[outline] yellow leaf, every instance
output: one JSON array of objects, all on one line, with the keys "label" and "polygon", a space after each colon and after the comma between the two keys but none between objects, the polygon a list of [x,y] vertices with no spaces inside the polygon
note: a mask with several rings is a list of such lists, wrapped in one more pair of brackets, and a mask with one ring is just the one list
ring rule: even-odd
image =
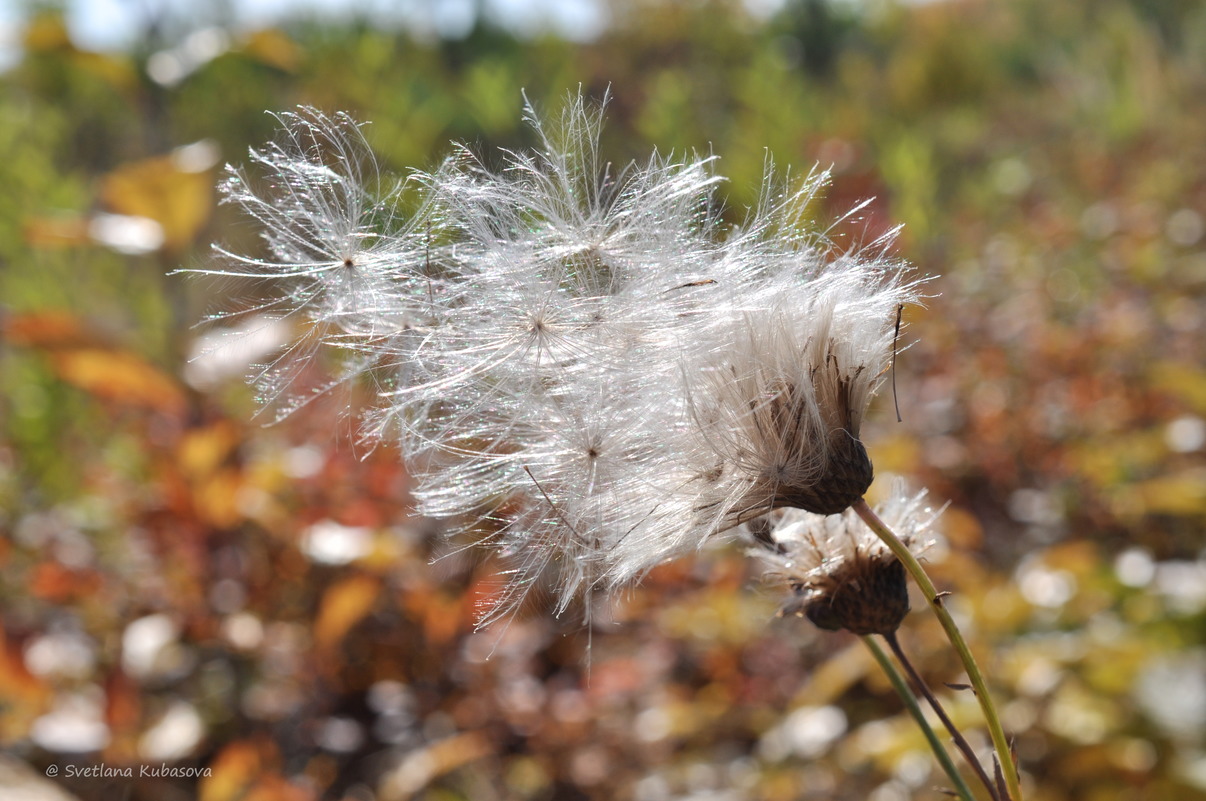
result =
[{"label": "yellow leaf", "polygon": [[221,528],[233,527],[243,519],[240,494],[243,484],[241,472],[232,468],[218,471],[199,483],[194,490],[194,504],[198,517],[214,527]]},{"label": "yellow leaf", "polygon": [[170,156],[163,156],[128,163],[107,174],[102,181],[101,197],[110,209],[119,214],[149,218],[159,223],[163,230],[165,247],[176,251],[191,243],[208,220],[213,206],[212,190],[213,178],[209,171],[189,172],[178,169]]},{"label": "yellow leaf", "polygon": [[894,473],[907,474],[915,470],[920,461],[921,455],[921,448],[916,438],[908,434],[892,434],[876,440],[874,446],[874,458],[877,471],[884,473]]},{"label": "yellow leaf", "polygon": [[339,643],[349,630],[373,609],[381,589],[381,583],[377,578],[367,575],[355,575],[329,587],[322,598],[315,626],[315,641],[320,648],[329,648]]},{"label": "yellow leaf", "polygon": [[1194,365],[1169,361],[1155,363],[1151,369],[1150,378],[1153,386],[1187,403],[1200,413],[1206,413],[1206,370]]},{"label": "yellow leaf", "polygon": [[252,33],[247,39],[243,49],[246,54],[266,64],[287,72],[295,71],[301,60],[302,52],[298,45],[285,33],[276,28],[267,28]]},{"label": "yellow leaf", "polygon": [[1135,485],[1132,490],[1138,501],[1138,505],[1147,513],[1189,516],[1206,515],[1206,469],[1190,469],[1181,472],[1148,480]]},{"label": "yellow leaf", "polygon": [[1079,577],[1091,576],[1101,568],[1101,558],[1095,542],[1090,540],[1082,540],[1054,545],[1047,549],[1043,556],[1043,562],[1052,569],[1067,571]]},{"label": "yellow leaf", "polygon": [[23,45],[28,52],[49,52],[57,50],[74,50],[64,18],[61,13],[44,13],[36,16],[29,21],[23,33]]},{"label": "yellow leaf", "polygon": [[233,801],[244,798],[247,789],[265,769],[260,749],[256,744],[246,741],[237,741],[225,747],[215,758],[209,766],[209,774],[200,781],[198,797],[200,801]]},{"label": "yellow leaf", "polygon": [[136,89],[138,85],[138,73],[127,57],[91,52],[82,51],[75,54],[73,61],[80,68],[92,74],[119,90],[123,91]]},{"label": "yellow leaf", "polygon": [[37,15],[27,23],[22,36],[24,47],[29,53],[58,54],[73,66],[85,72],[90,73],[120,90],[134,89],[138,83],[138,75],[129,58],[123,55],[115,55],[81,50],[73,43],[62,13],[51,12]]},{"label": "yellow leaf", "polygon": [[183,436],[179,445],[178,460],[182,472],[196,478],[212,475],[228,458],[240,442],[240,431],[229,421],[223,420],[204,427],[191,429]]}]

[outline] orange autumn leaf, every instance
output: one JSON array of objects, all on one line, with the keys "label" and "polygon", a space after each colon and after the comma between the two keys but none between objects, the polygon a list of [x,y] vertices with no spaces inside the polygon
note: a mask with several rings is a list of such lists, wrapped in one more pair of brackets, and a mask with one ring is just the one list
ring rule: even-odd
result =
[{"label": "orange autumn leaf", "polygon": [[52,354],[53,366],[63,380],[80,388],[98,398],[115,402],[125,406],[141,407],[176,415],[182,414],[186,406],[186,395],[176,380],[131,352],[109,350],[98,348],[83,348]]},{"label": "orange autumn leaf", "polygon": [[33,570],[29,580],[28,589],[31,595],[37,598],[54,603],[63,603],[96,593],[101,585],[101,576],[95,572],[82,570],[73,570],[54,561],[47,561],[39,564]]},{"label": "orange autumn leaf", "polygon": [[199,801],[232,801],[245,798],[248,789],[267,769],[261,747],[252,741],[236,741],[224,747],[209,765],[209,774],[200,781],[198,796]]},{"label": "orange autumn leaf", "polygon": [[47,349],[69,347],[77,347],[95,345],[96,335],[88,331],[78,318],[67,312],[54,310],[25,313],[0,316],[0,335],[11,344]]},{"label": "orange autumn leaf", "polygon": [[[138,681],[130,677],[125,671],[115,670],[105,679],[105,720],[116,741],[125,744],[127,751],[125,758],[132,759],[137,756],[137,737],[142,722],[143,706],[144,701]],[[111,744],[111,751],[115,745]]]},{"label": "orange autumn leaf", "polygon": [[404,597],[404,602],[408,611],[421,620],[426,641],[435,644],[447,643],[465,628],[472,625],[472,604],[460,597],[451,597],[432,591],[429,586],[420,591],[408,592]]},{"label": "orange autumn leaf", "polygon": [[322,648],[329,648],[339,643],[349,630],[367,615],[376,603],[381,590],[381,581],[374,577],[362,574],[352,576],[329,587],[323,596],[315,624],[315,637],[317,645]]},{"label": "orange autumn leaf", "polygon": [[92,241],[89,219],[81,214],[71,216],[43,216],[27,218],[22,222],[22,236],[27,245],[37,248],[58,248],[79,247],[90,245]]}]

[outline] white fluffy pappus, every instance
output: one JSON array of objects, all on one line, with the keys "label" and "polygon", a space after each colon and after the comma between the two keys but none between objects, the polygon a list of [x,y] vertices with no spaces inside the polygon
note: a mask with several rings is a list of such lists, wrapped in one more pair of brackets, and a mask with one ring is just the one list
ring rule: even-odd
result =
[{"label": "white fluffy pappus", "polygon": [[827,175],[812,172],[791,192],[769,164],[761,202],[740,225],[727,227],[719,220],[713,157],[659,156],[616,169],[598,156],[602,108],[571,96],[554,125],[524,106],[539,142],[532,152],[506,152],[497,171],[462,147],[436,170],[412,175],[408,205],[381,180],[357,123],[311,111],[282,116],[284,141],[251,156],[270,175],[266,189],[253,189],[241,171],[232,170],[227,195],[261,225],[269,256],[242,256],[220,249],[217,266],[197,272],[279,281],[284,289],[256,306],[309,319],[308,335],[260,378],[270,398],[285,390],[292,365],[321,345],[350,352],[354,365],[337,379],[369,374],[383,383],[378,402],[365,416],[366,437],[395,437],[414,478],[418,512],[448,521],[450,533],[490,547],[506,561],[508,581],[483,619],[504,615],[537,586],[553,589],[561,613],[576,595],[625,585],[652,568],[774,509],[793,506],[820,513],[840,511],[862,496],[871,480],[871,464],[858,437],[863,415],[891,360],[901,306],[918,301],[918,285],[888,253],[888,241],[840,253],[809,220]]},{"label": "white fluffy pappus", "polygon": [[[213,265],[188,271],[229,280],[244,279],[263,294],[263,285],[271,286],[268,296],[234,312],[211,315],[220,320],[253,313],[295,321],[299,334],[289,347],[252,375],[265,405],[278,409],[280,418],[341,380],[348,380],[376,366],[380,357],[398,348],[386,345],[400,332],[430,319],[430,277],[424,270],[431,220],[428,208],[406,219],[396,212],[403,191],[400,183],[387,186],[359,125],[345,114],[328,115],[305,107],[297,112],[275,115],[281,124],[279,140],[249,152],[254,171],[228,165],[221,189],[223,203],[235,205],[257,225],[263,242],[262,252],[246,255],[216,245]],[[338,348],[345,356],[342,374],[322,387],[298,387],[299,375],[323,348]]]}]

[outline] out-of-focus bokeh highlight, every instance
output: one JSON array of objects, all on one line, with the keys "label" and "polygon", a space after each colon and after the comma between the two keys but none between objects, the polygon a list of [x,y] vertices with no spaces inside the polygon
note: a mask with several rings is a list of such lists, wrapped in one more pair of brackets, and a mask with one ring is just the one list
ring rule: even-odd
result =
[{"label": "out-of-focus bokeh highlight", "polygon": [[[206,260],[213,241],[253,251],[257,233],[215,201],[218,171],[273,135],[272,111],[307,104],[372,121],[366,132],[387,171],[433,166],[457,139],[481,151],[530,144],[520,120],[521,90],[545,109],[576,88],[614,95],[603,145],[615,163],[673,149],[716,150],[735,221],[755,198],[764,162],[833,168],[834,185],[817,214],[825,220],[872,196],[867,212],[833,232],[838,241],[869,241],[901,222],[899,253],[932,279],[926,308],[908,310],[894,389],[878,401],[866,439],[879,473],[901,473],[948,507],[930,566],[996,686],[1033,801],[1206,800],[1206,6],[1189,0],[886,2],[651,0],[543,5],[467,2],[259,5],[237,17],[230,2],[191,10],[142,3],[117,41],[101,42],[78,6],[67,16],[43,4],[6,9],[0,115],[0,785],[23,798],[152,801],[370,801],[937,799],[942,781],[923,740],[857,641],[775,616],[781,589],[762,584],[739,548],[715,548],[658,571],[596,616],[593,633],[535,606],[510,624],[474,633],[475,604],[500,586],[496,564],[442,550],[434,526],[408,513],[406,467],[386,448],[364,454],[355,441],[356,388],[314,402],[284,423],[265,428],[242,377],[291,335],[283,323],[249,320],[245,336],[195,325],[210,310],[253,304],[255,287],[222,287],[168,274]],[[980,748],[975,699],[941,684],[963,680],[937,625],[918,613],[902,629],[903,642]]]}]

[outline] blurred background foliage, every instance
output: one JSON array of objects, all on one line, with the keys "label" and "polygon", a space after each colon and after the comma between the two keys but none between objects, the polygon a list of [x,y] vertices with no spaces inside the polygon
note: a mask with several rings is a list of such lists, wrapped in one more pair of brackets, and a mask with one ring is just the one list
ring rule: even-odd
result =
[{"label": "blurred background foliage", "polygon": [[[354,393],[313,404],[283,424],[264,428],[242,379],[246,361],[195,325],[226,291],[167,273],[206,261],[211,241],[254,250],[256,233],[215,200],[220,165],[273,137],[273,112],[305,103],[372,121],[367,133],[388,172],[433,166],[457,139],[483,152],[531,143],[520,122],[521,90],[545,109],[581,84],[593,96],[612,90],[604,148],[618,162],[669,149],[718,152],[732,219],[754,199],[767,153],[803,172],[816,162],[835,173],[821,220],[874,196],[867,213],[835,234],[863,242],[901,222],[900,254],[933,279],[926,309],[911,309],[895,377],[902,424],[882,397],[866,439],[880,473],[901,473],[948,507],[932,566],[996,684],[1033,800],[1206,799],[1206,218],[1206,7],[1190,0],[900,4],[794,0],[757,15],[735,0],[625,0],[606,6],[608,25],[587,41],[511,31],[483,16],[456,38],[382,25],[368,15],[287,18],[274,28],[237,29],[216,10],[204,28],[164,15],[124,52],[89,52],[73,42],[61,9],[34,5],[21,24],[22,57],[0,76],[0,606],[0,785],[34,787],[53,764],[59,787],[83,799],[475,799],[784,799],[941,799],[926,746],[857,642],[774,616],[781,589],[762,585],[737,547],[667,566],[605,611],[592,633],[537,609],[508,625],[473,633],[474,603],[499,585],[495,564],[435,555],[434,527],[408,514],[405,468],[387,448],[365,455],[354,445]],[[902,638],[935,686],[961,679],[936,624],[916,614]],[[943,695],[980,745],[974,702],[952,689]],[[208,769],[207,778],[138,777],[140,765]],[[134,766],[134,776],[80,777],[80,768]]]}]

